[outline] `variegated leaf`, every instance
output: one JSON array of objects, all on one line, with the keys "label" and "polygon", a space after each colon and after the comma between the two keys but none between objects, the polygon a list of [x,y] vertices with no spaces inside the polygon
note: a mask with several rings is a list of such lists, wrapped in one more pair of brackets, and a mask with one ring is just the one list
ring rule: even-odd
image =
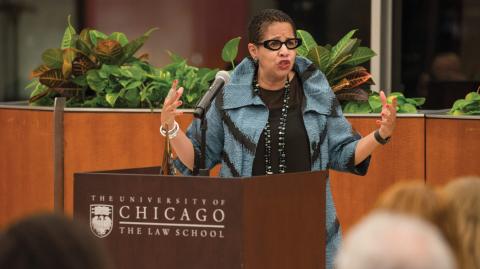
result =
[{"label": "variegated leaf", "polygon": [[362,89],[356,88],[354,89],[342,89],[335,92],[336,96],[339,101],[368,101],[369,97],[369,96],[368,92]]},{"label": "variegated leaf", "polygon": [[68,78],[70,75],[72,71],[72,63],[75,57],[77,52],[75,49],[71,48],[67,48],[63,50],[63,62],[62,69],[63,77]]},{"label": "variegated leaf", "polygon": [[99,59],[105,63],[110,64],[114,63],[115,61],[121,57],[122,51],[122,47],[120,43],[118,41],[112,40],[106,39],[108,40],[104,40],[98,41],[97,45],[94,50],[96,55]]},{"label": "variegated leaf", "polygon": [[62,40],[61,45],[61,49],[71,48],[74,47],[75,42],[75,38],[76,32],[71,23],[70,18],[71,20],[71,15],[69,15],[68,18],[68,24],[65,30]]},{"label": "variegated leaf", "polygon": [[82,54],[77,54],[77,57],[73,60],[72,65],[72,71],[75,76],[80,76],[86,74],[87,71],[96,67],[95,63],[94,63],[86,56]]},{"label": "variegated leaf", "polygon": [[312,49],[318,46],[315,40],[310,33],[304,30],[297,30],[297,36],[302,39],[302,45],[298,48],[297,49],[297,53],[301,56],[307,57],[307,56]]},{"label": "variegated leaf", "polygon": [[39,77],[40,76],[45,72],[51,69],[47,66],[48,65],[43,64],[39,66],[33,70],[31,74],[31,78]]},{"label": "variegated leaf", "polygon": [[43,73],[39,78],[40,83],[50,88],[76,88],[77,86],[73,83],[63,77],[62,70],[60,69],[52,69]]},{"label": "variegated leaf", "polygon": [[344,56],[350,54],[351,56],[351,51],[354,46],[356,45],[357,41],[356,39],[351,39],[351,38],[357,30],[355,29],[346,34],[332,49],[331,51],[330,64],[333,64],[337,62],[339,58],[344,58]]}]

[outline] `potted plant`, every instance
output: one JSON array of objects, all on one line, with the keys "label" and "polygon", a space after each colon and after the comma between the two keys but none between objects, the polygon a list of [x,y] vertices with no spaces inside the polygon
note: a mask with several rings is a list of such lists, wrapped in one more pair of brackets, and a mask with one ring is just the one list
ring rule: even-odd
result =
[{"label": "potted plant", "polygon": [[178,79],[185,88],[184,103],[186,107],[192,107],[208,88],[209,83],[215,76],[217,69],[199,68],[187,65],[186,60],[173,53],[169,52],[172,63],[162,68],[157,68],[148,63],[148,55],[144,54],[138,57],[134,55],[143,45],[150,35],[156,28],[151,29],[141,36],[131,41],[122,32],[115,32],[108,35],[94,29],[84,29],[78,34],[70,22],[70,16],[60,47],[47,49],[42,55],[43,63],[32,72],[33,82],[27,87],[33,89],[30,100],[31,105],[52,105],[54,97],[61,96],[67,97],[67,107],[100,107],[127,108],[160,107],[174,79]]},{"label": "potted plant", "polygon": [[464,99],[462,99],[456,100],[449,112],[450,115],[460,116],[461,115],[480,115],[480,86],[475,93],[475,91],[470,92],[466,95]]}]

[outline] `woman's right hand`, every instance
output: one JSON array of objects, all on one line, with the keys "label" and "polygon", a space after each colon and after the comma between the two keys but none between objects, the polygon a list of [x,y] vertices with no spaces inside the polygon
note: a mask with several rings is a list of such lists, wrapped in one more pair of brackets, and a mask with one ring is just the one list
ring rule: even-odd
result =
[{"label": "woman's right hand", "polygon": [[179,100],[183,93],[183,87],[177,88],[178,84],[178,80],[174,80],[171,88],[166,98],[165,98],[161,114],[161,124],[165,130],[169,130],[173,128],[176,115],[180,115],[184,112],[177,111],[177,109],[183,102]]}]

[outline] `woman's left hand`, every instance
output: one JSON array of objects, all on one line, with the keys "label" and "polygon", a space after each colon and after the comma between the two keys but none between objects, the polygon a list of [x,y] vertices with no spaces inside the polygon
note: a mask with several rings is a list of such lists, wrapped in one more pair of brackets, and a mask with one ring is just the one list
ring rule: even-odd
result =
[{"label": "woman's left hand", "polygon": [[388,104],[386,94],[382,91],[380,91],[380,96],[382,104],[381,119],[382,120],[377,120],[376,123],[380,125],[379,132],[379,133],[382,138],[386,138],[391,136],[392,135],[395,128],[396,122],[396,115],[397,101],[396,97],[394,98],[393,99],[391,104]]}]

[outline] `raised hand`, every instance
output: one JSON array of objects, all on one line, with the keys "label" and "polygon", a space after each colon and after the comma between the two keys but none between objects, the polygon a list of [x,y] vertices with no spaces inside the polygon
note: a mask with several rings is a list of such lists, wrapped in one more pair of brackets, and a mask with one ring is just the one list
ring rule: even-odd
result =
[{"label": "raised hand", "polygon": [[176,116],[184,113],[176,110],[183,102],[179,100],[183,93],[183,87],[177,88],[178,84],[178,80],[174,80],[171,88],[167,96],[164,101],[161,116],[161,123],[164,129],[171,129],[174,125],[174,121]]},{"label": "raised hand", "polygon": [[381,119],[382,120],[377,120],[376,123],[380,125],[379,132],[381,136],[381,137],[386,138],[391,136],[395,128],[396,122],[396,113],[397,101],[396,97],[394,98],[393,99],[391,104],[388,104],[386,94],[382,91],[380,91],[380,96],[382,104]]}]

